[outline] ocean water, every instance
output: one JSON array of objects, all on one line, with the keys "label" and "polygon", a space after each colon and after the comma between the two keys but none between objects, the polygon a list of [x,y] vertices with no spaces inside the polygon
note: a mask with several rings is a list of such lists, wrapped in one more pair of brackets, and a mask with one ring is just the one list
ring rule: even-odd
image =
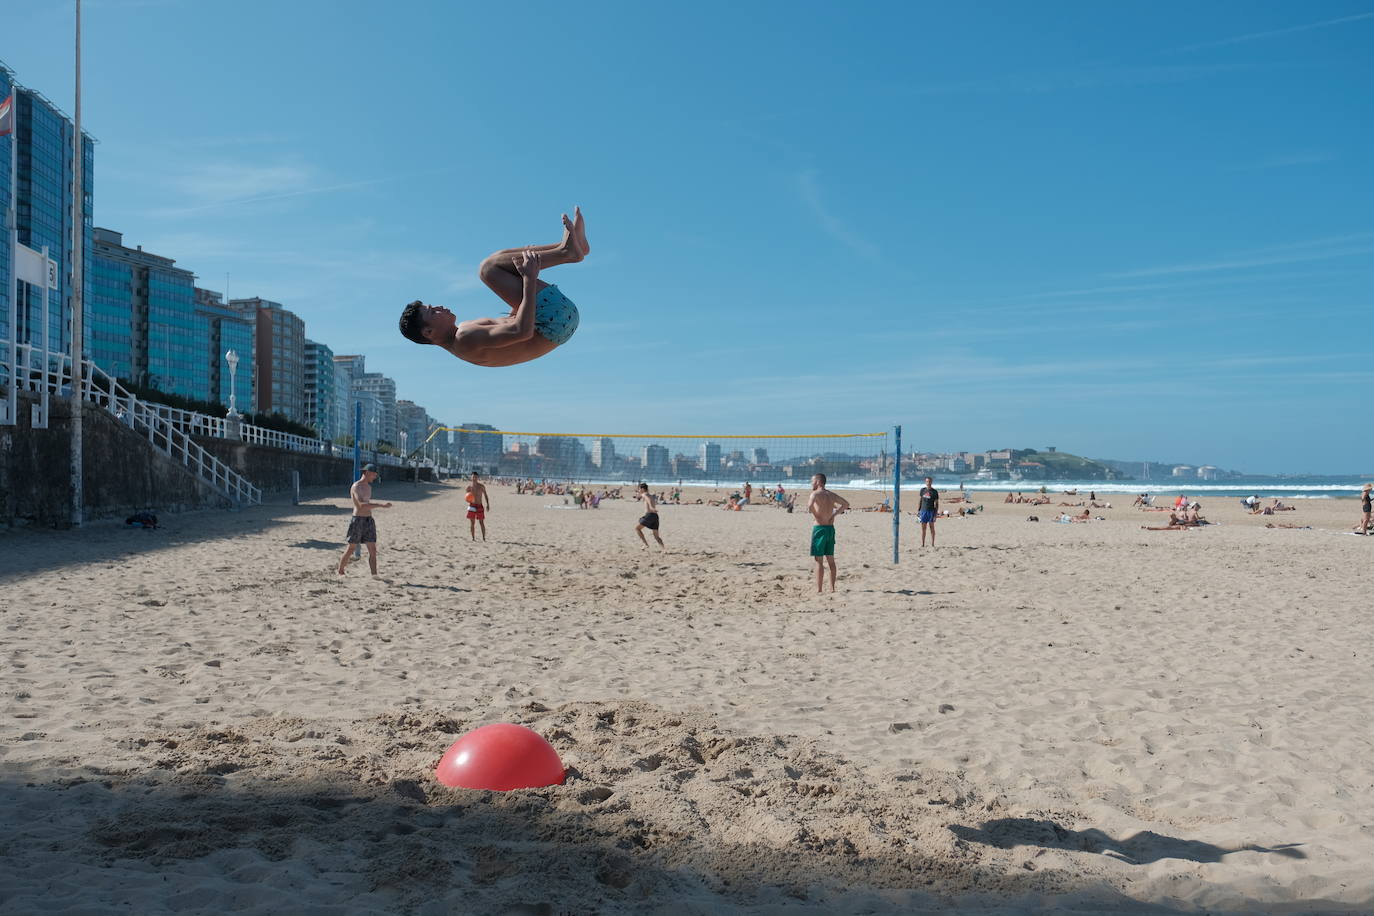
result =
[{"label": "ocean water", "polygon": [[[1281,498],[1356,499],[1365,481],[1374,481],[1374,476],[1324,477],[1317,476],[1245,477],[1214,481],[1174,478],[1162,480],[1107,481],[1095,480],[1029,481],[991,481],[936,475],[933,484],[944,494],[957,493],[961,479],[967,492],[988,494],[986,500],[1004,496],[1008,491],[1026,494],[1038,493],[1042,484],[1052,496],[1076,488],[1083,497],[1094,491],[1101,499],[1114,501],[1124,495],[1129,499],[1140,493],[1175,496],[1184,494],[1201,502],[1207,498],[1235,498],[1256,495],[1266,499]],[[834,478],[827,483],[831,490],[891,491],[891,478],[846,479]],[[751,481],[756,491],[772,491],[780,481],[788,492],[810,490],[810,479],[761,479]],[[684,480],[681,485],[689,487],[714,487],[725,493],[741,491],[743,479],[717,480]],[[577,479],[579,483],[622,488],[623,493],[637,485],[637,481],[593,477]],[[648,483],[654,492],[669,491],[678,486],[679,481],[650,479]],[[919,490],[924,484],[919,480],[903,480],[902,491],[906,493]]]},{"label": "ocean water", "polygon": [[[1374,476],[1327,477],[1323,476],[1243,477],[1211,481],[1183,478],[1151,480],[1105,481],[1098,480],[1014,481],[977,481],[952,475],[943,477],[936,475],[934,486],[943,493],[957,492],[962,478],[965,491],[1002,495],[1008,492],[1037,493],[1042,485],[1051,496],[1061,494],[1066,490],[1077,489],[1082,496],[1094,491],[1101,498],[1113,499],[1121,495],[1153,494],[1186,495],[1201,501],[1207,498],[1236,498],[1255,495],[1265,498],[1281,498],[1356,499],[1364,482],[1374,482]],[[868,480],[831,481],[831,488],[862,489],[890,489],[891,481]],[[924,485],[921,481],[903,480],[903,492],[918,490]]]}]

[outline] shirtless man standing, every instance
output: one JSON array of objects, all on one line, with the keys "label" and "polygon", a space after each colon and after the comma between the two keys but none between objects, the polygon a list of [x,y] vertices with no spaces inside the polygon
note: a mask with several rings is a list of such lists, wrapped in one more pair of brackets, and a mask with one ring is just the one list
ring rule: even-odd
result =
[{"label": "shirtless man standing", "polygon": [[936,521],[939,511],[939,493],[933,486],[933,481],[931,477],[925,477],[923,487],[919,493],[920,500],[918,514],[921,531],[921,547],[925,546],[927,529],[929,530],[931,546],[935,547],[935,535]]},{"label": "shirtless man standing", "polygon": [[479,473],[475,471],[471,473],[471,481],[465,492],[465,497],[467,504],[467,515],[470,525],[470,533],[472,540],[476,541],[476,527],[480,522],[483,540],[486,541],[485,520],[485,513],[490,510],[490,503],[488,494],[484,485],[480,482]]},{"label": "shirtless man standing", "polygon": [[833,519],[850,508],[848,501],[825,488],[827,477],[819,472],[812,479],[812,489],[807,506],[815,521],[812,533],[811,554],[816,564],[817,593],[823,592],[824,572],[823,562],[828,562],[830,577],[831,592],[835,592],[836,564],[834,559],[835,535]]},{"label": "shirtless man standing", "polygon": [[646,528],[651,531],[655,540],[662,549],[667,549],[658,532],[659,526],[659,518],[656,499],[649,491],[648,483],[640,483],[637,497],[643,502],[646,512],[638,521],[635,530],[645,549],[648,550],[648,543],[643,533]]},{"label": "shirtless man standing", "polygon": [[355,548],[361,543],[367,547],[370,570],[373,576],[378,575],[377,558],[377,539],[375,522],[372,516],[372,510],[378,508],[392,508],[392,503],[375,503],[371,501],[371,485],[379,476],[376,465],[369,463],[363,466],[360,479],[353,484],[350,490],[353,507],[353,511],[347,535],[348,544],[337,568],[338,575],[344,575],[346,568],[352,559]]}]

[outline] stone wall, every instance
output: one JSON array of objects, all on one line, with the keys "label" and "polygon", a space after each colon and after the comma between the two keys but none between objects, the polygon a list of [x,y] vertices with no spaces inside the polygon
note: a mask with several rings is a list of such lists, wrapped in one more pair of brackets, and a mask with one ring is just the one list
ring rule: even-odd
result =
[{"label": "stone wall", "polygon": [[197,443],[265,492],[288,491],[292,486],[291,470],[300,471],[300,487],[341,487],[345,496],[354,479],[352,475],[352,458],[334,457],[256,445],[218,438],[196,438]]},{"label": "stone wall", "polygon": [[[90,520],[125,516],[140,510],[163,512],[228,505],[227,500],[102,409],[86,405],[83,415],[83,517]],[[0,524],[66,527],[71,523],[70,434],[71,404],[65,399],[51,398],[48,429],[32,429],[30,419],[34,398],[20,395],[18,425],[0,427]]]},{"label": "stone wall", "polygon": [[[230,502],[184,467],[155,449],[148,441],[102,409],[87,404],[83,417],[83,516],[89,520],[126,516],[142,509],[160,513],[210,507],[228,507]],[[51,399],[49,429],[31,429],[30,416],[34,399],[20,395],[18,426],[0,427],[0,525],[37,525],[63,528],[70,524],[70,403],[64,399]],[[336,489],[345,497],[353,480],[351,457],[330,457],[213,438],[197,438],[198,444],[267,494],[292,490],[292,470],[299,471],[301,489],[322,487]],[[389,481],[414,480],[415,470],[385,467],[382,476]],[[421,480],[433,480],[429,468],[420,469]]]}]

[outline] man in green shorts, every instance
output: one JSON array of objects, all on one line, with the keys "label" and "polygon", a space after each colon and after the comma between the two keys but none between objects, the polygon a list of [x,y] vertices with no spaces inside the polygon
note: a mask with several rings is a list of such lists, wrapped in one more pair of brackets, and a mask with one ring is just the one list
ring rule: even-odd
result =
[{"label": "man in green shorts", "polygon": [[823,592],[824,574],[824,563],[828,562],[831,592],[835,592],[836,564],[834,559],[835,535],[833,521],[835,517],[850,508],[848,501],[825,488],[827,477],[819,472],[812,479],[812,489],[807,506],[816,523],[812,529],[811,554],[816,564],[816,584],[818,593]]}]

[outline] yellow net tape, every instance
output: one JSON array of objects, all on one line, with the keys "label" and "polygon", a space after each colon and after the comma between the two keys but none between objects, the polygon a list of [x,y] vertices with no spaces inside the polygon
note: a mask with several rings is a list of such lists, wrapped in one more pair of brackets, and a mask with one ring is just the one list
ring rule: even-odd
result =
[{"label": "yellow net tape", "polygon": [[657,434],[562,433],[540,432],[525,432],[479,429],[469,429],[461,427],[435,427],[425,441],[427,442],[440,432],[468,433],[489,436],[501,435],[531,437],[608,438],[641,439],[661,439],[728,440],[743,439],[751,440],[762,439],[820,439],[875,438],[888,436],[887,432],[835,434],[779,435],[715,435]]}]

